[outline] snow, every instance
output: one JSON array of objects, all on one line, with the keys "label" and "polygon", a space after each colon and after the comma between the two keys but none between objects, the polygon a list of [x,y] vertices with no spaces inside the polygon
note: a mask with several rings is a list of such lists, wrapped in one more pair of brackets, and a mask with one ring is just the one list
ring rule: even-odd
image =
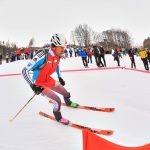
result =
[{"label": "snow", "polygon": [[[66,82],[66,89],[71,92],[71,99],[79,104],[100,107],[115,107],[116,111],[112,113],[106,113],[74,109],[62,106],[61,109],[62,115],[70,120],[79,124],[102,129],[110,129],[114,130],[114,134],[111,136],[100,136],[117,144],[128,146],[138,146],[150,143],[150,123],[149,119],[150,111],[150,103],[149,99],[150,95],[149,88],[150,78],[150,74],[148,73],[137,72],[124,69],[112,69],[110,70],[81,71],[67,72],[62,72],[62,76]],[[49,120],[38,115],[39,110],[52,114],[53,105],[48,103],[48,100],[40,95],[35,97],[11,124],[9,121],[24,105],[34,94],[24,79],[20,74],[15,76],[0,77],[0,88],[1,94],[0,107],[0,150],[61,150],[82,150],[82,134],[81,130],[74,129],[60,124],[54,121]],[[5,74],[16,74],[21,73],[22,68],[28,63],[28,60],[22,60],[7,64],[5,62],[0,67],[0,75]],[[60,64],[61,70],[78,69],[85,69],[82,64],[81,57],[62,59]],[[106,55],[107,67],[115,67],[117,64],[111,55]],[[128,56],[121,58],[121,66],[130,68],[130,61]],[[139,57],[135,57],[135,61],[138,69],[144,70],[143,64]],[[95,62],[89,65],[90,68],[96,68]],[[55,73],[52,77],[56,77]],[[60,94],[61,99],[64,100]]]}]

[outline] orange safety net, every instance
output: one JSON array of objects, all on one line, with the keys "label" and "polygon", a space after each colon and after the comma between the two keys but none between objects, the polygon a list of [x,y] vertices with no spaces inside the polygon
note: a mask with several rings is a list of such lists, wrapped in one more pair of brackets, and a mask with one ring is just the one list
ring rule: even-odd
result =
[{"label": "orange safety net", "polygon": [[82,133],[83,135],[83,150],[150,150],[150,144],[145,145],[136,147],[129,147],[123,146],[116,144],[104,139],[93,133],[85,129],[84,129]]}]

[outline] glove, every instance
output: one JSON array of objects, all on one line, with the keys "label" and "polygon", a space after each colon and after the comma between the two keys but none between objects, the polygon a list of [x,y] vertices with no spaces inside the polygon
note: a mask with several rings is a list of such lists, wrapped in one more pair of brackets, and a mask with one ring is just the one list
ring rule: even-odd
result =
[{"label": "glove", "polygon": [[59,81],[62,86],[66,85],[65,84],[65,81],[60,77],[59,76]]},{"label": "glove", "polygon": [[34,93],[38,95],[45,89],[41,86],[38,86],[34,84],[31,84],[30,86],[34,92]]}]

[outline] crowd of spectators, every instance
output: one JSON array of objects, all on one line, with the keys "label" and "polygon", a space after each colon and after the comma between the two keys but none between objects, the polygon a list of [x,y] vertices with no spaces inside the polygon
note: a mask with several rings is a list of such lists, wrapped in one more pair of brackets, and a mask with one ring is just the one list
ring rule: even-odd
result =
[{"label": "crowd of spectators", "polygon": [[6,54],[4,57],[0,52],[0,64],[2,64],[2,60],[6,60],[6,63],[12,62],[20,60],[28,59],[32,59],[34,54],[36,50],[35,49],[25,48],[21,48],[19,49],[18,49],[9,53],[10,52],[6,52]]},{"label": "crowd of spectators", "polygon": [[[84,67],[87,68],[89,63],[93,63],[93,56],[97,67],[106,67],[107,65],[107,63],[105,57],[106,54],[110,54],[114,57],[114,61],[118,62],[117,63],[117,66],[120,66],[120,58],[122,58],[124,56],[128,55],[131,61],[131,68],[136,68],[136,63],[134,57],[135,55],[140,57],[143,63],[145,70],[149,70],[150,58],[150,50],[146,48],[142,47],[138,48],[104,48],[103,46],[99,46],[85,47],[70,46],[66,48],[63,56],[61,57],[64,58],[64,59],[74,57],[81,57],[83,64]],[[0,52],[0,64],[2,64],[2,60],[5,60],[6,62],[7,63],[16,61],[21,60],[28,59],[32,59],[34,55],[38,50],[39,49],[31,48],[19,48],[21,49],[17,49],[17,50],[10,53],[7,52],[4,58]]]}]

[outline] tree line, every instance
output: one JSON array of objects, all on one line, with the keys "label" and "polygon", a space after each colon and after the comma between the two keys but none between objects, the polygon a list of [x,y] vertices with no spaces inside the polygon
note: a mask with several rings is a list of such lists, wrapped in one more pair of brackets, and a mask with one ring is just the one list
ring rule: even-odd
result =
[{"label": "tree line", "polygon": [[5,53],[9,53],[14,51],[18,48],[16,44],[15,43],[11,43],[8,41],[9,42],[1,41],[0,42],[0,53],[4,56],[7,54]]},{"label": "tree line", "polygon": [[[73,45],[78,45],[88,47],[92,45],[100,45],[104,47],[108,47],[119,48],[117,47],[123,48],[127,48],[132,45],[132,38],[130,34],[126,31],[119,29],[114,29],[114,28],[104,31],[100,33],[93,30],[86,24],[81,24],[76,27],[74,31],[71,32],[71,41]],[[150,48],[150,38],[148,38],[144,40],[143,45],[144,47],[149,48]]]},{"label": "tree line", "polygon": [[[18,49],[20,48],[14,43],[10,43],[9,41],[5,42],[6,41],[0,41],[0,54],[1,52],[2,56],[6,56],[7,52],[9,54],[12,52],[14,52]],[[33,37],[32,37],[29,42],[28,47],[31,48],[33,47],[31,46],[33,46],[35,41]]]},{"label": "tree line", "polygon": [[[132,39],[130,34],[126,31],[119,29],[114,29],[114,28],[104,31],[103,31],[100,33],[92,29],[86,24],[79,24],[71,33],[71,44],[75,46],[76,45],[83,46],[87,47],[95,45],[99,46],[103,46],[104,48],[108,47],[119,48],[128,48],[131,44],[132,46]],[[11,43],[8,41],[9,42],[0,41],[0,52],[4,57],[8,51],[9,54],[17,49],[18,49],[18,47],[15,43]],[[150,37],[149,37],[143,40],[143,46],[146,48],[150,49]],[[29,43],[28,47],[32,47],[34,45],[35,39],[32,37],[29,42]],[[49,45],[49,43],[48,43],[43,46],[43,47]]]}]

